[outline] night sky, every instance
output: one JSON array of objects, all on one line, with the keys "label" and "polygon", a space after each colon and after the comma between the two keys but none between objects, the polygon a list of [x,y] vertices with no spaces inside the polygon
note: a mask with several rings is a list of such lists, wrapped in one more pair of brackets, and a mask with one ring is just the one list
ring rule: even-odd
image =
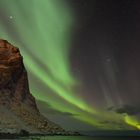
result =
[{"label": "night sky", "polygon": [[140,43],[139,39],[140,33],[140,4],[139,0],[0,0],[0,38],[6,39],[14,45],[19,47],[23,56],[25,65],[28,72],[30,88],[31,93],[36,97],[39,109],[45,115],[51,120],[56,122],[67,129],[78,130],[136,130],[140,129],[140,105],[139,101],[140,97]]}]

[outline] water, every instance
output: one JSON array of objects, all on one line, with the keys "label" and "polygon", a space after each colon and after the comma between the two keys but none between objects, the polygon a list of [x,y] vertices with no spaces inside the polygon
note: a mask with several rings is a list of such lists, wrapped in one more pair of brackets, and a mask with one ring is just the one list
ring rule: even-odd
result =
[{"label": "water", "polygon": [[[26,137],[22,138],[10,139],[11,140],[140,140],[140,137],[113,137],[115,136],[111,137],[113,136],[107,137],[97,137],[83,136],[43,136],[39,137],[28,137],[24,138]],[[7,139],[1,139],[4,140],[9,140]]]}]

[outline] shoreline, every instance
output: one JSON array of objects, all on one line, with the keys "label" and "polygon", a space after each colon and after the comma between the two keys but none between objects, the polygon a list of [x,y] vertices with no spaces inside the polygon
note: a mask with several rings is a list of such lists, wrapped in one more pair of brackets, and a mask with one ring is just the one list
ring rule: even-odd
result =
[{"label": "shoreline", "polygon": [[52,136],[81,136],[85,137],[83,136],[88,137],[140,137],[140,133],[138,134],[132,134],[134,133],[128,134],[109,134],[111,135],[107,134],[99,134],[101,135],[97,134],[89,135],[77,133],[78,134],[67,134],[69,133],[61,134],[63,133],[57,134],[58,133],[51,134],[47,133],[49,134],[45,133],[44,134],[36,133],[33,134],[31,133],[26,134],[28,133],[25,134],[15,133],[0,133],[0,139],[12,139],[16,138],[19,139],[17,138],[28,137],[37,137],[41,136],[39,137]]},{"label": "shoreline", "polygon": [[12,139],[16,138],[29,137],[34,137],[38,136],[42,137],[45,136],[84,136],[86,135],[76,134],[25,134],[11,133],[0,133],[0,139]]}]

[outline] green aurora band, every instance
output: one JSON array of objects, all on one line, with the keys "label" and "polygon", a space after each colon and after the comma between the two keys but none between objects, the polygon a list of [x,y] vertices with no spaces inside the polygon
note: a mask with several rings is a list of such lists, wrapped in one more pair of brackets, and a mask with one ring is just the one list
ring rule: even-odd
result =
[{"label": "green aurora band", "polygon": [[[110,125],[103,126],[99,124],[99,121],[104,119],[116,121],[121,121],[123,125],[123,129],[131,129],[134,127],[140,129],[137,125],[137,121],[134,119],[128,116],[124,117],[111,113],[109,115],[105,112],[92,107],[86,102],[82,98],[74,89],[80,84],[79,80],[74,78],[70,65],[70,59],[69,61],[71,42],[71,31],[75,20],[74,15],[71,8],[66,5],[65,0],[0,0],[0,7],[1,9],[6,6],[0,24],[0,38],[6,39],[13,44],[15,44],[19,47],[24,58],[24,62],[26,67],[29,72],[31,90],[34,96],[38,99],[44,101],[48,103],[54,108],[60,111],[64,112],[68,112],[79,115],[73,117],[101,129],[120,129],[119,127]],[[44,92],[37,88],[38,85],[33,84],[34,82],[31,75],[32,75],[38,79],[52,91],[50,94],[48,91]]]}]

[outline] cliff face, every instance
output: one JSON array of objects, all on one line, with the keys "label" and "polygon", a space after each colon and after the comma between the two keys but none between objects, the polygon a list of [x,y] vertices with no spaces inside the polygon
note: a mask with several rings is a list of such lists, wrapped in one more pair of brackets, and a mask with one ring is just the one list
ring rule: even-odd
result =
[{"label": "cliff face", "polygon": [[37,110],[37,109],[34,97],[30,94],[29,90],[28,83],[27,73],[24,67],[22,57],[20,54],[19,49],[15,47],[10,44],[5,40],[0,40],[0,94],[1,98],[0,99],[0,103],[1,105],[5,105],[10,107],[14,103],[27,102],[33,109]]},{"label": "cliff face", "polygon": [[29,88],[27,74],[26,70],[23,63],[23,59],[18,48],[15,47],[9,43],[5,40],[0,40],[0,132],[4,132],[17,133],[21,130],[23,129],[30,132],[31,133],[64,133],[63,129],[57,125],[51,122],[40,114],[36,104],[35,99],[31,94],[29,90]]}]

